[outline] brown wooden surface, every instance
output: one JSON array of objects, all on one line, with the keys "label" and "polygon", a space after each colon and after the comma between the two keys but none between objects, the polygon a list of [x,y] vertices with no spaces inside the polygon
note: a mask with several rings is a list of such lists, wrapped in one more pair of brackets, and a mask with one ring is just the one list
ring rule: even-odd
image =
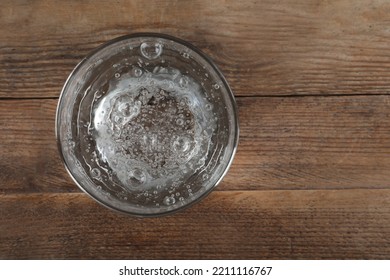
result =
[{"label": "brown wooden surface", "polygon": [[142,219],[132,218],[101,207],[83,194],[50,194],[10,195],[0,196],[1,207],[5,214],[1,215],[0,219],[3,230],[0,251],[2,257],[12,256],[16,258],[34,258],[38,256],[45,258],[135,258],[139,259],[162,258],[198,259],[211,258],[246,258],[250,259],[265,258],[307,258],[308,256],[326,258],[387,258],[389,254],[390,197],[387,190],[348,190],[326,191],[295,190],[291,191],[236,191],[214,192],[202,202],[180,213],[162,218]]},{"label": "brown wooden surface", "polygon": [[[150,1],[5,1],[0,3],[0,258],[125,258],[129,259],[158,258],[216,258],[361,259],[390,259],[390,73],[390,35],[388,28],[390,21],[390,3],[384,0],[370,1]],[[225,74],[237,97],[241,129],[239,149],[231,169],[216,191],[198,204],[182,212],[163,218],[137,219],[105,209],[80,192],[67,174],[58,155],[54,133],[55,110],[61,88],[69,73],[81,58],[98,45],[117,36],[142,31],[167,33],[191,42],[210,55]]]}]

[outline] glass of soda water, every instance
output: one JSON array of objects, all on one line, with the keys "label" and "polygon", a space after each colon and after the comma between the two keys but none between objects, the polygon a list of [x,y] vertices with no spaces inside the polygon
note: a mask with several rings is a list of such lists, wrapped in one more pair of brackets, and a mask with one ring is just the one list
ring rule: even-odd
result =
[{"label": "glass of soda water", "polygon": [[167,35],[148,33],[126,35],[111,41],[93,51],[77,65],[65,83],[58,103],[56,123],[56,135],[60,153],[70,175],[79,187],[97,201],[112,209],[138,216],[156,216],[171,213],[186,207],[203,198],[222,180],[232,161],[237,147],[239,130],[236,106],[233,94],[223,75],[208,57],[189,43]]}]

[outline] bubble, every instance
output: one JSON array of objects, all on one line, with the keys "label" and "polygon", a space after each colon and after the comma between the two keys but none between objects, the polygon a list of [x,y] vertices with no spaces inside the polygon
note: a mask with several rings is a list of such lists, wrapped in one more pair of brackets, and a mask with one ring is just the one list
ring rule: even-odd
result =
[{"label": "bubble", "polygon": [[161,55],[163,48],[162,44],[158,43],[150,42],[143,42],[140,47],[141,53],[144,57],[151,60],[154,59],[158,58]]},{"label": "bubble", "polygon": [[182,119],[177,119],[176,122],[177,125],[182,126],[184,124],[184,120]]},{"label": "bubble", "polygon": [[181,55],[185,58],[187,59],[191,56],[187,53],[185,52]]},{"label": "bubble", "polygon": [[180,193],[178,192],[175,194],[178,198],[180,195]]},{"label": "bubble", "polygon": [[146,172],[139,168],[133,168],[133,169],[129,171],[129,175],[128,182],[132,185],[137,185],[135,186],[145,183],[147,177],[145,173]]},{"label": "bubble", "polygon": [[93,168],[90,172],[92,177],[95,178],[100,177],[101,173],[101,171],[97,168]]},{"label": "bubble", "polygon": [[212,109],[212,105],[210,104],[206,104],[205,106],[206,110],[210,111]]},{"label": "bubble", "polygon": [[142,69],[138,67],[136,67],[133,69],[133,73],[135,77],[140,77],[143,73]]},{"label": "bubble", "polygon": [[216,89],[216,90],[220,88],[220,85],[216,83],[216,84],[213,85],[214,89]]},{"label": "bubble", "polygon": [[163,200],[163,203],[168,206],[175,204],[176,200],[175,198],[170,196],[166,196]]},{"label": "bubble", "polygon": [[209,177],[209,175],[207,174],[203,174],[202,178],[203,180],[207,180]]},{"label": "bubble", "polygon": [[183,88],[187,86],[188,84],[188,78],[184,76],[182,76],[179,80],[179,86]]},{"label": "bubble", "polygon": [[114,77],[115,75],[115,78],[119,79],[117,78],[120,78],[121,75],[119,74],[121,73],[115,73]]},{"label": "bubble", "polygon": [[173,142],[172,145],[174,151],[179,152],[184,152],[188,150],[189,150],[190,146],[189,140],[187,138],[178,136]]}]

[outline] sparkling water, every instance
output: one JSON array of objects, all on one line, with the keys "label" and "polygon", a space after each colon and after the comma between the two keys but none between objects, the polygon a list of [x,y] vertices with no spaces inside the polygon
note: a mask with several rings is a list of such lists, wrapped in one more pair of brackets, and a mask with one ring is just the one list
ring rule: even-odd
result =
[{"label": "sparkling water", "polygon": [[64,88],[59,105],[57,125],[62,152],[69,171],[82,188],[102,203],[125,212],[143,214],[156,214],[165,213],[189,204],[208,192],[221,179],[230,163],[237,143],[238,130],[232,95],[220,73],[201,55],[193,49],[170,38],[145,37],[123,39],[106,46],[88,57],[74,72]]},{"label": "sparkling water", "polygon": [[211,105],[203,94],[200,86],[192,79],[174,68],[155,67],[152,72],[146,70],[139,67],[134,67],[131,72],[120,75],[114,75],[116,79],[112,79],[104,97],[96,101],[92,106],[92,120],[94,129],[90,132],[96,142],[96,148],[101,159],[111,168],[114,178],[127,188],[147,190],[158,185],[165,185],[173,180],[183,182],[204,164],[209,149],[212,134],[215,129],[215,121],[208,109]]}]

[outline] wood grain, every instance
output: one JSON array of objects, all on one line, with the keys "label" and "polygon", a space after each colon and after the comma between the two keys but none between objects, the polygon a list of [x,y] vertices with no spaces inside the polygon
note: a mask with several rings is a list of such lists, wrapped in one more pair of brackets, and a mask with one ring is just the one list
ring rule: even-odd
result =
[{"label": "wood grain", "polygon": [[0,258],[42,258],[141,259],[237,259],[262,259],[269,258],[292,259],[341,259],[388,258],[390,254],[390,190],[339,190],[337,191],[282,191],[214,192],[202,202],[187,210],[168,217],[149,219],[133,218],[107,210],[93,201],[83,194],[56,194],[12,195],[0,196]]},{"label": "wood grain", "polygon": [[[244,1],[222,0],[209,1],[139,0],[95,1],[1,0],[0,8],[0,259],[305,259],[390,259],[390,48],[390,2],[385,0],[318,0]],[[99,205],[80,191],[67,174],[58,154],[54,132],[55,112],[60,90],[73,67],[91,50],[110,39],[134,32],[160,32],[179,37],[192,43],[209,55],[223,71],[237,98],[241,131],[239,147],[233,165],[219,187],[204,200],[185,211],[164,218],[140,219],[113,212]]]},{"label": "wood grain", "polygon": [[306,1],[274,0],[258,1],[228,1],[224,0],[208,1],[130,1],[120,0],[113,3],[101,0],[93,1],[50,1],[42,0],[28,1],[2,0],[0,6],[0,97],[18,98],[25,97],[57,97],[66,78],[75,65],[90,51],[105,41],[121,35],[137,32],[161,32],[176,36],[193,43],[214,59],[226,75],[235,93],[240,96],[287,95],[388,94],[390,86],[388,71],[390,64],[390,36],[388,31],[390,4],[387,0],[358,1],[342,0],[324,1],[320,0]]},{"label": "wood grain", "polygon": [[[241,128],[240,141],[237,154],[230,170],[218,189],[223,190],[313,189],[355,189],[390,188],[390,182],[390,96],[346,96],[332,97],[238,98],[239,115]],[[54,120],[57,100],[0,100],[0,126],[4,130],[0,135],[0,193],[43,192],[78,192],[78,189],[66,173],[58,154],[54,132]]]},{"label": "wood grain", "polygon": [[78,191],[72,183],[60,159],[56,143],[54,131],[55,125],[55,113],[57,100],[29,100],[0,100],[0,126],[2,130],[0,138],[0,193],[15,192],[51,192]]}]

